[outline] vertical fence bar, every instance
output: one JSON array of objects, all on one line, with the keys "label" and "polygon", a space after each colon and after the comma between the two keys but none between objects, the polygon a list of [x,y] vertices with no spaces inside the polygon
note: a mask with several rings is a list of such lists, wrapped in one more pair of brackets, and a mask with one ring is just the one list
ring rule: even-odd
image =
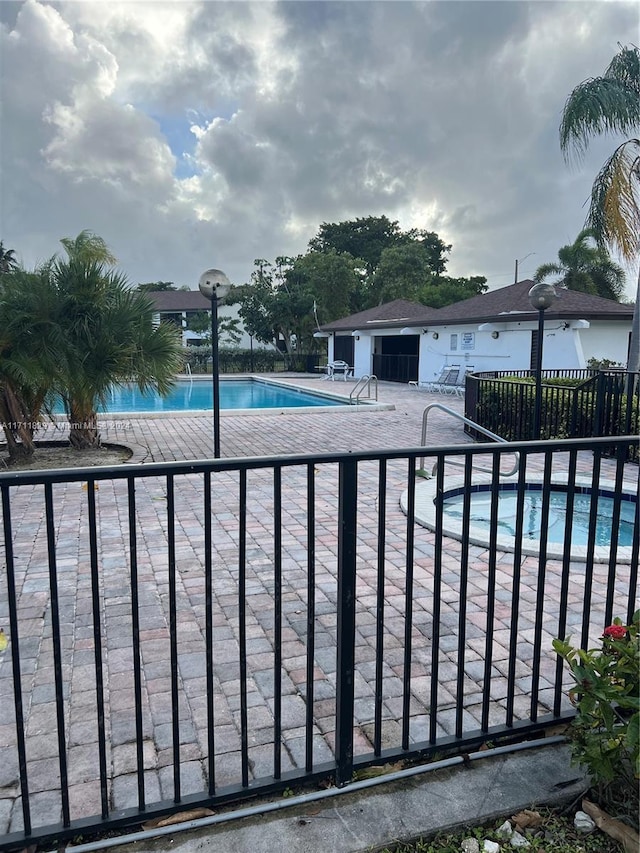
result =
[{"label": "vertical fence bar", "polygon": [[633,535],[631,549],[630,579],[626,618],[626,625],[631,624],[636,608],[636,602],[638,586],[638,569],[640,553],[640,480],[637,484],[634,518]]},{"label": "vertical fence bar", "polygon": [[66,828],[70,823],[68,781],[64,709],[64,691],[62,667],[61,640],[57,578],[56,542],[53,505],[52,484],[48,482],[44,485],[46,529],[51,602],[52,632],[57,728],[63,824]]},{"label": "vertical fence bar", "polygon": [[542,502],[540,528],[538,569],[534,633],[530,717],[533,722],[537,722],[539,688],[541,661],[542,631],[544,615],[547,551],[552,463],[553,456],[551,450],[544,453],[544,467],[542,491]]},{"label": "vertical fence bar", "polygon": [[25,726],[21,676],[18,607],[18,603],[15,580],[15,570],[11,510],[9,488],[3,484],[1,488],[4,541],[7,578],[7,594],[8,600],[12,671],[17,745],[23,820],[25,838],[32,834],[25,738]]},{"label": "vertical fence bar", "polygon": [[499,509],[499,496],[501,455],[495,451],[492,455],[492,473],[490,511],[490,528],[487,585],[486,629],[485,638],[483,685],[482,694],[481,731],[487,731],[489,724],[489,718],[493,656],[493,639],[495,615],[496,578],[497,566],[497,540]]},{"label": "vertical fence bar", "polygon": [[593,583],[593,572],[596,538],[597,512],[597,499],[593,501],[593,497],[597,495],[600,479],[602,456],[600,447],[594,447],[593,452],[593,460],[591,484],[590,490],[592,498],[590,502],[589,522],[587,538],[586,567],[582,619],[581,647],[586,650],[589,646],[589,640],[591,613],[591,603]]},{"label": "vertical fence bar", "polygon": [[415,460],[411,457],[408,461],[408,480],[407,503],[405,577],[404,641],[403,684],[402,740],[402,748],[408,751],[410,732],[411,672],[412,648],[413,581],[415,516]]},{"label": "vertical fence bar", "polygon": [[464,686],[465,673],[464,671],[466,644],[466,630],[469,554],[469,540],[471,497],[471,488],[473,457],[467,453],[464,459],[464,489],[462,519],[462,546],[458,603],[458,643],[456,689],[455,733],[456,738],[462,738],[463,730]]},{"label": "vertical fence bar", "polygon": [[275,646],[274,655],[274,778],[279,779],[281,775],[282,704],[282,471],[281,467],[277,466],[274,469],[274,642]]},{"label": "vertical fence bar", "polygon": [[615,450],[616,463],[615,484],[613,492],[613,502],[611,526],[611,534],[606,598],[605,607],[605,626],[611,624],[613,617],[613,610],[617,561],[617,556],[619,541],[621,513],[622,490],[624,471],[624,462],[626,454],[626,449],[621,443]]},{"label": "vertical fence bar", "polygon": [[[562,564],[560,599],[559,605],[558,638],[564,640],[566,635],[569,581],[571,562],[571,554],[575,497],[575,482],[577,466],[577,453],[574,449],[569,454],[565,515],[564,542]],[[562,678],[564,666],[563,659],[558,655],[556,661],[556,667],[554,691],[554,701],[553,712],[555,716],[560,716],[562,695]]]},{"label": "vertical fence bar", "polygon": [[381,754],[382,744],[382,712],[383,688],[384,624],[386,535],[386,494],[387,472],[386,460],[380,460],[379,465],[378,488],[378,534],[376,600],[376,634],[375,677],[374,720],[374,752],[377,757]]},{"label": "vertical fence bar", "polygon": [[215,717],[214,696],[213,645],[214,640],[213,627],[212,536],[211,471],[205,471],[203,483],[204,565],[205,595],[205,657],[207,708],[207,765],[208,791],[210,796],[215,795]]},{"label": "vertical fence bar", "polygon": [[315,657],[315,465],[311,462],[307,467],[307,638],[306,661],[306,710],[305,733],[305,769],[308,774],[313,770],[313,752]]},{"label": "vertical fence bar", "polygon": [[336,785],[341,788],[351,780],[353,769],[353,724],[354,702],[355,638],[356,556],[357,518],[357,488],[358,474],[357,461],[350,459],[339,461],[338,504],[338,544],[337,567],[338,574],[337,651],[336,728]]},{"label": "vertical fence bar", "polygon": [[166,480],[167,506],[167,534],[169,601],[170,615],[169,623],[170,631],[170,668],[172,719],[172,749],[174,793],[174,802],[178,804],[181,800],[180,747],[180,732],[178,678],[177,625],[176,570],[175,529],[175,510],[174,475],[167,475]]},{"label": "vertical fence bar", "polygon": [[241,777],[243,787],[248,787],[249,783],[248,726],[247,677],[247,630],[246,609],[247,605],[246,584],[247,494],[247,471],[244,467],[239,473],[239,499],[238,586],[239,640],[240,709],[241,737]]},{"label": "vertical fence bar", "polygon": [[526,491],[526,478],[528,457],[526,453],[521,453],[520,457],[516,498],[516,520],[514,546],[512,592],[510,623],[509,654],[507,683],[506,726],[513,727],[516,678],[517,652],[520,610],[520,600],[522,569],[522,546],[524,527],[524,511]]},{"label": "vertical fence bar", "polygon": [[432,639],[431,662],[430,699],[429,742],[435,744],[437,737],[437,719],[439,676],[439,658],[441,603],[443,532],[443,503],[445,458],[443,454],[439,454],[437,458],[436,487],[436,509],[433,594],[432,603]]},{"label": "vertical fence bar", "polygon": [[87,482],[87,494],[90,560],[93,632],[94,644],[94,660],[96,676],[96,704],[98,736],[98,754],[101,800],[101,815],[104,821],[107,817],[109,812],[106,757],[105,713],[104,708],[104,687],[102,649],[100,594],[100,582],[98,562],[97,526],[96,505],[95,495],[96,483],[95,479],[89,478]]},{"label": "vertical fence bar", "polygon": [[134,477],[127,477],[128,536],[129,540],[131,592],[132,628],[132,661],[134,685],[134,690],[136,745],[136,766],[138,797],[138,809],[143,812],[146,808],[144,775],[143,726],[142,703],[142,666],[140,642],[140,614],[137,549],[136,516],[136,500],[135,481]]},{"label": "vertical fence bar", "polygon": [[601,371],[597,374],[596,391],[596,400],[594,416],[594,423],[593,436],[599,436],[603,435],[603,430],[605,418],[606,397],[606,375]]}]

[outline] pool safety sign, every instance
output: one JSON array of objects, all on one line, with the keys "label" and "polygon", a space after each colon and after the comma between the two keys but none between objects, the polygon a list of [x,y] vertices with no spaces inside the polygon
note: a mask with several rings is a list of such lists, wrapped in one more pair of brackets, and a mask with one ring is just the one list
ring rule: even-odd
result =
[{"label": "pool safety sign", "polygon": [[461,350],[474,350],[475,346],[475,332],[463,332],[461,335]]}]

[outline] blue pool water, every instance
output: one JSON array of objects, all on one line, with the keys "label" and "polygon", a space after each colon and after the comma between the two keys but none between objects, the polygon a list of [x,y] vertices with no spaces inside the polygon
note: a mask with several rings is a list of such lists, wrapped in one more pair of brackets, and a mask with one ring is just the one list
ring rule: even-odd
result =
[{"label": "blue pool water", "polygon": [[[573,545],[584,546],[588,545],[592,494],[585,489],[574,494],[571,537]],[[524,515],[523,540],[540,540],[542,497],[539,485],[529,484],[526,489],[524,500]],[[567,493],[562,489],[552,489],[550,496],[550,505],[548,529],[548,542],[553,543],[564,543],[565,536]],[[516,527],[517,493],[513,488],[502,488],[498,494],[498,535],[515,537]],[[595,528],[595,546],[610,546],[612,538],[612,520],[614,503],[613,496],[597,495],[597,512]],[[618,542],[618,547],[627,547],[632,545],[637,505],[633,495],[623,495],[620,505],[621,509]],[[488,531],[491,508],[491,492],[485,489],[471,493],[470,504],[471,526]],[[445,516],[462,521],[463,507],[463,494],[459,492],[442,500]]]},{"label": "blue pool water", "polygon": [[[212,408],[213,391],[211,382],[203,381],[178,381],[168,396],[164,398],[152,391],[143,394],[134,386],[117,387],[112,389],[106,406],[97,411],[109,413],[157,412],[207,410]],[[309,392],[248,379],[241,380],[220,380],[220,409],[250,409],[291,408],[350,405],[329,397]],[[53,410],[62,414],[62,405]]]}]

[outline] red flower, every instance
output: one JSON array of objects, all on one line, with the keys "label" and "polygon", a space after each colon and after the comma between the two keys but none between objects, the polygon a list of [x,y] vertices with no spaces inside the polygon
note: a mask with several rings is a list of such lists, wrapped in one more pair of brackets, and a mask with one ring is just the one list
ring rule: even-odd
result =
[{"label": "red flower", "polygon": [[625,626],[613,624],[605,628],[603,634],[604,637],[608,637],[614,640],[620,640],[625,639],[627,631]]}]

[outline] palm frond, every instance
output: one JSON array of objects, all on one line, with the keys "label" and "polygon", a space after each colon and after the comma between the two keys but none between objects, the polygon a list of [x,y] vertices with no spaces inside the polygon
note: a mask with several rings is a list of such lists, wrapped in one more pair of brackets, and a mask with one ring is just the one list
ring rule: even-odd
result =
[{"label": "palm frond", "polygon": [[562,276],[566,269],[560,264],[549,262],[538,267],[534,276],[534,280],[536,283],[540,283],[551,275],[555,275]]},{"label": "palm frond", "polygon": [[601,134],[632,133],[640,126],[640,99],[635,91],[624,83],[617,80],[599,77],[589,79],[576,86],[566,101],[560,127],[560,147],[568,160],[572,152],[580,158],[585,154],[592,136]]},{"label": "palm frond", "polygon": [[640,53],[637,47],[628,48],[623,46],[621,49],[613,58],[605,73],[605,77],[616,80],[624,84],[635,91],[640,98]]},{"label": "palm frond", "polygon": [[624,258],[631,261],[636,258],[640,244],[640,139],[631,139],[619,146],[605,163],[598,174],[593,185],[587,223],[592,230],[599,245],[607,244],[615,246]]}]

